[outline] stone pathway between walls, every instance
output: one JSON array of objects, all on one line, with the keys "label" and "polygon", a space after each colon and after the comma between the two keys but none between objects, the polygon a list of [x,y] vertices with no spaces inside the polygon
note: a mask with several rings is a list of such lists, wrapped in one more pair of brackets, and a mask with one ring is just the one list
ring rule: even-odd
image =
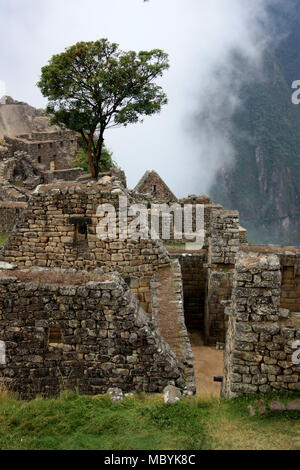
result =
[{"label": "stone pathway between walls", "polygon": [[190,339],[193,353],[195,358],[194,363],[196,388],[197,390],[197,396],[209,396],[220,397],[221,383],[213,382],[213,376],[223,376],[223,351],[218,350],[214,347],[205,346],[201,333],[201,332],[195,330],[189,332]]},{"label": "stone pathway between walls", "polygon": [[[181,334],[182,328],[178,319],[178,314],[176,302],[173,298],[176,298],[176,284],[171,267],[159,269],[157,281],[160,285],[159,290],[159,305],[157,322],[162,335],[168,343],[180,361],[183,357],[183,345]],[[200,331],[193,331],[189,333],[193,353],[195,358],[194,363],[196,387],[198,396],[211,396],[220,397],[221,384],[213,381],[213,375],[223,376],[223,351],[218,350],[214,347],[205,347]]]}]

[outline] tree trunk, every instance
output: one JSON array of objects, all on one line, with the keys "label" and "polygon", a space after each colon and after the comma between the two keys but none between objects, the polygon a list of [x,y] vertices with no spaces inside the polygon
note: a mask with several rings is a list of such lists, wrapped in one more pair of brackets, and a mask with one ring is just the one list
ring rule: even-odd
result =
[{"label": "tree trunk", "polygon": [[103,133],[101,133],[99,137],[99,139],[97,147],[97,162],[98,172],[99,170],[101,159],[102,152],[104,141],[103,137]]},{"label": "tree trunk", "polygon": [[98,179],[99,170],[98,166],[98,162],[96,158],[95,157],[93,150],[93,136],[91,133],[88,138],[88,160],[91,172],[92,178],[96,180]]}]

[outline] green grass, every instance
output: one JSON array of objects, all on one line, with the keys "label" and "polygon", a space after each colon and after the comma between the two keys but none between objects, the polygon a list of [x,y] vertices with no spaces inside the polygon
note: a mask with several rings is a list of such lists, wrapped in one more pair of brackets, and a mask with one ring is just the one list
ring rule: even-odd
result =
[{"label": "green grass", "polygon": [[165,240],[164,245],[168,247],[173,247],[184,248],[186,244],[181,242],[174,242],[170,241],[166,241]]},{"label": "green grass", "polygon": [[9,233],[0,233],[0,247],[5,245],[6,242],[9,236]]},{"label": "green grass", "polygon": [[248,405],[255,402],[255,397],[232,400],[186,398],[175,405],[165,405],[161,396],[147,397],[143,395],[124,399],[123,402],[113,403],[106,396],[88,397],[69,392],[57,399],[47,400],[39,398],[31,402],[25,402],[6,394],[0,395],[0,450],[20,449],[33,450],[41,449],[58,450],[187,450],[214,449],[300,449],[299,413],[285,413],[277,416],[269,413],[265,416],[249,417]]}]

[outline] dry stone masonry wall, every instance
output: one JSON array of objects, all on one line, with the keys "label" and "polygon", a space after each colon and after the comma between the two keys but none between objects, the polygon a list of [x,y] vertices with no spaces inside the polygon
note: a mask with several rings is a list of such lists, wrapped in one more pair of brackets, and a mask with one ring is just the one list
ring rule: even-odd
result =
[{"label": "dry stone masonry wall", "polygon": [[44,165],[46,170],[60,170],[68,168],[71,166],[71,162],[76,156],[78,149],[77,139],[73,132],[68,131],[60,132],[43,132],[20,135],[21,136],[11,137],[5,136],[5,140],[10,147],[15,151],[22,151],[28,153],[35,163]]},{"label": "dry stone masonry wall", "polygon": [[178,260],[174,260],[170,265],[156,272],[151,281],[152,305],[152,320],[155,327],[168,343],[178,359],[181,361],[184,367],[184,372],[188,394],[192,394],[196,392],[194,372],[194,357],[192,350],[185,320],[184,303],[181,268]]},{"label": "dry stone masonry wall", "polygon": [[189,387],[185,379],[184,368],[143,310],[123,279],[118,275],[101,276],[94,274],[47,270],[3,272],[0,276],[0,337],[5,346],[5,359],[0,366],[1,385],[18,393],[24,398],[31,398],[38,394],[45,396],[57,395],[63,389],[76,389],[85,394],[93,394],[106,393],[110,387],[117,387],[126,392],[161,392],[170,383],[180,388],[183,392],[188,393]]},{"label": "dry stone masonry wall", "polygon": [[189,328],[193,329],[204,330],[205,298],[206,300],[206,291],[207,269],[203,267],[207,262],[207,255],[204,249],[202,253],[189,253],[170,255],[173,257],[178,259],[181,267],[184,301],[185,321]]},{"label": "dry stone masonry wall", "polygon": [[231,304],[226,309],[229,319],[226,343],[224,376],[222,388],[222,395],[231,398],[237,395],[250,393],[267,392],[277,390],[287,390],[300,391],[300,366],[291,360],[295,351],[293,344],[300,339],[300,315],[280,308],[281,280],[281,267],[279,255],[271,254],[245,253],[241,252],[238,257],[234,277],[234,286]]},{"label": "dry stone masonry wall", "polygon": [[[197,318],[200,329],[204,329],[206,344],[226,343],[222,396],[231,398],[240,394],[284,390],[300,391],[300,365],[293,362],[295,342],[300,341],[300,251],[294,248],[248,247],[247,231],[240,226],[237,211],[225,211],[205,196],[191,196],[178,202],[179,206],[203,204],[205,239],[203,248],[189,253],[171,231],[167,244],[170,256],[160,240],[122,238],[121,226],[117,225],[116,238],[100,239],[97,233],[98,224],[104,213],[97,215],[98,207],[108,203],[114,207],[117,221],[120,212],[118,196],[127,196],[129,203],[145,203],[148,210],[160,197],[127,190],[122,172],[118,175],[103,175],[98,182],[86,181],[87,177],[79,174],[77,182],[56,182],[38,187],[30,197],[27,205],[3,203],[0,207],[0,231],[12,230],[8,220],[23,208],[22,214],[0,256],[0,260],[17,265],[18,271],[0,275],[0,374],[3,386],[8,386],[28,398],[39,392],[47,396],[57,394],[62,388],[71,387],[90,394],[106,392],[111,386],[127,391],[161,392],[166,385],[176,385],[187,394],[195,392],[193,359],[186,327],[189,316]],[[159,176],[155,175],[157,185],[148,173],[142,182],[158,189]],[[65,171],[49,172],[49,180],[66,173],[64,180],[73,176]],[[162,192],[161,197],[164,203],[169,196]],[[164,320],[169,314],[172,328]],[[115,222],[112,213],[107,221]],[[66,270],[62,276],[57,268]],[[191,228],[195,230],[195,216]]]},{"label": "dry stone masonry wall", "polygon": [[207,344],[216,344],[216,342],[225,342],[225,338],[227,327],[227,319],[224,313],[225,306],[224,301],[231,299],[234,269],[236,257],[241,243],[241,236],[239,222],[239,214],[235,211],[225,211],[222,209],[214,209],[211,211],[208,259],[207,292],[205,314],[205,338]]},{"label": "dry stone masonry wall", "polygon": [[17,265],[22,268],[38,267],[87,269],[101,268],[106,272],[116,271],[128,278],[134,292],[146,311],[151,312],[150,281],[156,269],[161,265],[167,264],[170,260],[167,253],[159,240],[119,240],[103,241],[97,237],[97,227],[100,217],[96,215],[99,204],[112,204],[118,212],[119,204],[120,186],[93,184],[89,183],[85,184],[63,183],[52,186],[42,186],[31,198],[4,250],[1,259]]},{"label": "dry stone masonry wall", "polygon": [[11,202],[11,203],[0,202],[0,232],[5,233],[11,232],[13,229],[16,221],[20,216],[26,206],[26,203],[15,203]]},{"label": "dry stone masonry wall", "polygon": [[155,171],[147,171],[139,182],[135,188],[135,192],[142,194],[148,194],[152,196],[158,202],[176,202],[177,200],[176,196],[172,192],[166,184],[161,178]]}]

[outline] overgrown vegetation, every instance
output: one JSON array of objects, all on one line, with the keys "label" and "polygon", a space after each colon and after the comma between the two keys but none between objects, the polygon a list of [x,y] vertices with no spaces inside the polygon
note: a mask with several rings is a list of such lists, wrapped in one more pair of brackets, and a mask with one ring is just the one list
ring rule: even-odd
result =
[{"label": "overgrown vegetation", "polygon": [[0,247],[5,245],[6,242],[9,236],[9,233],[0,233]]},{"label": "overgrown vegetation", "polygon": [[175,242],[170,241],[170,242],[168,241],[163,243],[165,244],[164,245],[168,247],[176,247],[183,248],[185,247],[185,243],[179,242],[173,241]]},{"label": "overgrown vegetation", "polygon": [[[88,155],[82,138],[80,136],[78,139],[79,148],[78,153],[72,164],[73,167],[78,167],[83,169],[85,173],[90,173],[90,168],[88,159]],[[112,157],[113,153],[110,151],[103,145],[101,157],[99,165],[99,172],[104,172],[109,171],[113,167],[114,163]]]},{"label": "overgrown vegetation", "polygon": [[127,398],[122,402],[112,403],[107,396],[87,397],[69,391],[57,399],[45,400],[39,398],[31,402],[23,402],[8,394],[0,394],[0,446],[1,450],[12,449],[48,449],[69,450],[73,449],[100,450],[170,450],[227,449],[300,449],[300,430],[299,421],[300,413],[288,412],[276,415],[269,412],[266,416],[249,417],[248,404],[257,402],[257,397],[243,397],[231,401],[212,398],[186,398],[175,405],[165,405],[161,396],[147,397],[143,394],[131,398]]}]

